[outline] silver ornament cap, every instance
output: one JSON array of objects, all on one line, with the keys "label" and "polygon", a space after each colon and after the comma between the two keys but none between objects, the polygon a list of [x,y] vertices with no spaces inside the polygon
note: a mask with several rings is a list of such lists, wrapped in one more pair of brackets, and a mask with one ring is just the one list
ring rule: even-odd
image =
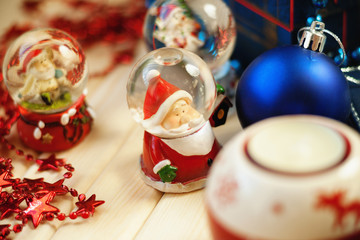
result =
[{"label": "silver ornament cap", "polygon": [[325,28],[325,24],[322,22],[317,21],[313,21],[310,27],[304,30],[301,39],[299,43],[299,46],[301,46],[307,49],[311,46],[311,50],[315,51],[322,52],[326,41],[326,36],[324,32]]}]

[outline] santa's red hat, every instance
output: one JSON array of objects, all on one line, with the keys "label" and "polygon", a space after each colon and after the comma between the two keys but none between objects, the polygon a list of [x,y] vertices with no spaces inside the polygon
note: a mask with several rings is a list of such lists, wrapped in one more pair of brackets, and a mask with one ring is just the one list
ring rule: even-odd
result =
[{"label": "santa's red hat", "polygon": [[32,60],[38,56],[42,53],[42,49],[34,49],[36,50],[32,50],[27,53],[24,58],[22,62],[22,72],[26,72],[28,67],[32,61]]},{"label": "santa's red hat", "polygon": [[168,112],[171,106],[178,100],[183,99],[187,101],[192,102],[192,96],[187,92],[171,84],[165,80],[161,78],[160,73],[156,70],[151,70],[146,76],[148,83],[149,81],[148,87],[145,98],[143,110],[144,114],[144,118],[146,125],[151,126],[159,125],[162,121]]},{"label": "santa's red hat", "polygon": [[173,10],[179,8],[180,7],[174,4],[166,4],[166,5],[159,8],[158,9],[158,15],[162,20],[166,20],[169,16],[170,18],[170,14],[174,12]]},{"label": "santa's red hat", "polygon": [[53,57],[53,53],[51,49],[52,48],[46,47],[48,48],[40,49],[42,48],[36,49],[28,50],[23,53],[22,52],[22,56],[20,60],[21,68],[21,72],[23,73],[27,72],[32,63],[41,56],[45,56],[47,58],[52,59]]}]

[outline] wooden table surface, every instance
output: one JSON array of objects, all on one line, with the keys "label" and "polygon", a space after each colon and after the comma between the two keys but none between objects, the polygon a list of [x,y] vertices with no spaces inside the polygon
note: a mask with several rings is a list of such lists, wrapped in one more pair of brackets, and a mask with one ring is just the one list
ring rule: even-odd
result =
[{"label": "wooden table surface", "polygon": [[[96,193],[96,200],[105,200],[105,204],[97,207],[94,215],[88,219],[66,220],[62,222],[57,220],[49,221],[43,221],[35,230],[30,222],[21,233],[14,235],[14,239],[38,239],[42,240],[87,239],[211,239],[204,203],[204,190],[181,194],[164,194],[144,184],[140,177],[139,166],[139,158],[142,148],[143,129],[131,118],[126,101],[126,84],[133,64],[121,65],[105,77],[89,79],[87,87],[89,92],[87,102],[95,111],[97,116],[93,125],[91,132],[84,141],[72,149],[57,153],[57,157],[66,159],[67,163],[71,163],[75,169],[73,177],[65,181],[66,185],[90,196]],[[14,157],[14,176],[18,178],[36,178],[43,177],[46,182],[54,182],[61,178],[65,171],[57,172],[52,171],[38,172],[38,165],[33,162],[28,162],[22,158],[16,157],[14,153],[5,153],[10,157]],[[224,144],[234,135],[241,130],[236,114],[232,114],[225,125],[213,130],[220,143]],[[6,12],[8,8],[18,6],[10,1],[0,0],[0,32],[4,31],[6,24],[10,24],[15,17]],[[50,202],[66,214],[75,209],[77,198],[67,197],[69,199]],[[50,153],[38,154],[23,146],[18,137],[16,130],[13,128],[8,140],[25,151],[41,157],[45,156]],[[147,52],[144,45],[140,40],[136,55],[136,60]],[[104,61],[101,57],[97,57],[89,56],[90,68]]]}]

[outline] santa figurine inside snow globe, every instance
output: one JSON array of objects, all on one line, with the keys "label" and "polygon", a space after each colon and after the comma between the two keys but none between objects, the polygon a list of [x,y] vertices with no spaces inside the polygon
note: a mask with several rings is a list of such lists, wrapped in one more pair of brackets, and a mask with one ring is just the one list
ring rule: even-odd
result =
[{"label": "santa figurine inside snow globe", "polygon": [[137,62],[130,76],[127,86],[127,98],[130,111],[134,119],[144,127],[143,152],[140,159],[141,174],[145,183],[163,192],[189,192],[204,187],[207,173],[214,159],[221,147],[214,135],[212,128],[225,123],[227,112],[231,104],[223,94],[223,87],[216,85],[210,70],[201,58],[189,51],[178,48],[161,48],[147,54]]},{"label": "santa figurine inside snow globe", "polygon": [[216,82],[221,84],[227,89],[227,95],[233,95],[236,78],[235,70],[231,65],[229,59],[233,51],[236,39],[236,23],[230,10],[224,2],[220,0],[198,0],[194,1],[188,0],[156,0],[149,8],[145,19],[143,31],[144,33],[144,39],[149,49],[154,50],[163,47],[174,47],[186,49],[200,56],[206,63],[212,72]]},{"label": "santa figurine inside snow globe", "polygon": [[79,142],[89,133],[92,121],[92,110],[85,104],[86,86],[88,74],[88,69],[83,51],[78,43],[69,35],[61,30],[46,28],[26,32],[14,41],[7,51],[4,59],[3,70],[4,81],[11,96],[18,106],[20,114],[17,125],[20,138],[28,146],[39,151],[59,151],[67,149]]}]

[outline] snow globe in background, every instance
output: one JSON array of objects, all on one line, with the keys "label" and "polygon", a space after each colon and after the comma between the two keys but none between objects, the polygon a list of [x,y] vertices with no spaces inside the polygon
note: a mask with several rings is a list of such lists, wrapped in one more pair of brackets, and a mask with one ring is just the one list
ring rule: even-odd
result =
[{"label": "snow globe in background", "polygon": [[88,76],[88,69],[83,51],[78,43],[68,34],[60,30],[47,28],[31,30],[23,34],[9,47],[4,58],[3,69],[4,81],[11,96],[18,106],[21,115],[17,124],[19,135],[23,142],[30,147],[39,151],[58,151],[68,149],[83,139],[90,130],[92,119],[92,110],[88,108],[85,102],[85,89]]},{"label": "snow globe in background", "polygon": [[234,69],[231,66],[229,60],[234,48],[236,36],[236,30],[235,21],[231,12],[224,2],[220,0],[199,0],[195,1],[183,0],[158,0],[150,6],[146,16],[144,27],[144,37],[148,47],[152,50],[164,47],[169,47],[182,48],[193,52],[201,57],[206,63],[213,73],[215,80],[225,86],[228,95],[234,94],[234,82],[236,78]]},{"label": "snow globe in background", "polygon": [[127,98],[129,109],[135,121],[142,125],[145,130],[143,144],[143,151],[140,161],[141,173],[145,183],[163,192],[188,192],[204,187],[207,173],[220,147],[213,133],[212,126],[224,125],[230,104],[227,98],[219,93],[221,92],[217,86],[210,70],[206,64],[200,57],[189,51],[179,48],[162,48],[148,53],[135,64],[127,85]]}]

